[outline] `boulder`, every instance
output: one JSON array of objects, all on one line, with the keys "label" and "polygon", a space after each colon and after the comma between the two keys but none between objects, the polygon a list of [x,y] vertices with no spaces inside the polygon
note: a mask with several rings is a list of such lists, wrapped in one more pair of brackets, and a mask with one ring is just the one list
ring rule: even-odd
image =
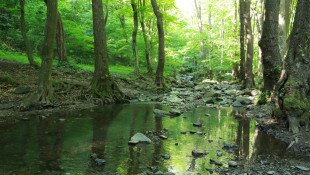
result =
[{"label": "boulder", "polygon": [[238,165],[238,163],[234,161],[228,161],[229,168],[230,167],[237,167]]},{"label": "boulder", "polygon": [[179,110],[177,109],[172,109],[169,111],[169,115],[172,116],[179,116],[183,113]]},{"label": "boulder", "polygon": [[156,109],[154,109],[153,112],[155,115],[155,117],[163,117],[168,114],[168,113],[162,110]]},{"label": "boulder", "polygon": [[152,142],[148,137],[141,133],[136,133],[132,138],[131,136],[131,141],[130,139],[129,144],[133,144],[144,143],[150,143]]}]

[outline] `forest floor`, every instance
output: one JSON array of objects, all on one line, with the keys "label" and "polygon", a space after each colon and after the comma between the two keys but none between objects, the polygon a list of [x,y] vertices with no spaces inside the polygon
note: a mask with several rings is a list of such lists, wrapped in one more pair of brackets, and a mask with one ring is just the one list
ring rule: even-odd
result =
[{"label": "forest floor", "polygon": [[[116,76],[113,77],[123,92],[134,102],[159,102],[172,108],[181,113],[200,106],[218,107],[223,106],[245,107],[245,112],[235,114],[236,117],[247,117],[256,119],[260,128],[267,133],[284,142],[291,145],[288,150],[298,157],[310,157],[310,133],[301,128],[301,133],[295,135],[289,132],[285,123],[272,117],[270,105],[260,106],[255,106],[253,102],[260,91],[255,90],[244,90],[236,83],[229,82],[203,81],[199,82],[193,81],[193,77],[187,76],[181,76],[175,79],[172,78],[167,81],[172,85],[171,91],[163,92],[158,90],[154,84],[152,76],[144,76],[137,78],[133,75],[127,78]],[[24,99],[31,94],[36,87],[38,69],[29,66],[29,65],[6,61],[0,61],[0,128],[12,124],[21,120],[27,120],[31,117],[36,116],[47,116],[53,113],[64,113],[93,107],[101,103],[100,99],[93,98],[89,92],[89,84],[92,77],[92,73],[88,71],[75,70],[62,68],[58,68],[54,69],[52,74],[54,91],[55,104],[46,106],[35,106],[25,111],[20,110],[19,106]],[[296,168],[299,165],[305,168],[310,168],[310,161],[301,159],[297,161],[284,159],[273,162],[269,162],[267,165],[261,162],[254,162],[250,165],[244,166],[241,159],[239,168],[230,169],[228,173],[239,173],[263,174],[267,170],[281,172],[284,174],[305,174],[310,173]],[[164,111],[154,111],[155,115],[159,114]],[[227,173],[223,171],[223,175]]]}]

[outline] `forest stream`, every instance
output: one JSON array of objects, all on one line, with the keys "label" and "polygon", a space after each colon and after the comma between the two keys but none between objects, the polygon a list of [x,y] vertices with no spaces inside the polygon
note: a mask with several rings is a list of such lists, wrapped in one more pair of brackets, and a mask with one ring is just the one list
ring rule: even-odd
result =
[{"label": "forest stream", "polygon": [[[42,116],[23,121],[7,127],[0,130],[0,153],[1,161],[0,166],[1,174],[68,174],[173,174],[225,174],[229,172],[239,170],[234,165],[245,168],[254,164],[267,165],[278,164],[280,160],[289,163],[294,162],[297,167],[310,160],[302,157],[297,158],[285,152],[288,145],[271,137],[258,129],[254,120],[232,117],[241,111],[231,108],[198,108],[188,111],[177,117],[155,117],[154,108],[169,111],[169,107],[151,103],[138,103],[133,104],[107,106],[75,112],[66,116],[59,115],[46,117]],[[263,174],[276,172],[280,174],[290,173],[295,174],[304,174],[299,168],[287,166],[285,170],[280,168],[251,170],[252,174]],[[149,144],[140,144],[132,146],[127,143],[133,135],[138,132],[143,133],[153,141]],[[103,164],[96,162],[90,157],[94,154],[104,162]],[[203,124],[197,127],[196,123]],[[244,171],[243,173],[251,173]]]}]

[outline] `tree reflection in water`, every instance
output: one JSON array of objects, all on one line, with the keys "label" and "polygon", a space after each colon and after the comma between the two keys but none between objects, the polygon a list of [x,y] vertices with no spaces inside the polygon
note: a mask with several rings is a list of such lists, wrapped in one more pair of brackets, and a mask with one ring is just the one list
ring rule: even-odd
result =
[{"label": "tree reflection in water", "polygon": [[64,136],[64,125],[65,121],[53,118],[41,118],[39,122],[38,131],[39,156],[42,163],[41,168],[42,170],[57,171],[61,170],[62,169],[60,165],[60,160],[63,148]]}]

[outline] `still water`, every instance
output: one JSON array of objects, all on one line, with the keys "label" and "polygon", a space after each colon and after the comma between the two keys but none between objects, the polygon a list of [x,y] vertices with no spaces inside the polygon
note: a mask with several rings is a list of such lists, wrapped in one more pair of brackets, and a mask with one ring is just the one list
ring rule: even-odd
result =
[{"label": "still water", "polygon": [[[282,155],[285,151],[286,145],[271,138],[258,131],[255,127],[256,122],[245,119],[236,120],[232,115],[237,113],[229,108],[198,108],[186,113],[179,117],[173,118],[166,117],[160,118],[154,118],[153,109],[168,109],[154,104],[131,104],[127,105],[107,106],[78,112],[65,116],[51,116],[44,119],[39,118],[28,121],[22,121],[12,126],[0,129],[0,175],[15,174],[19,175],[64,174],[72,175],[97,174],[137,174],[149,171],[168,171],[176,174],[205,173],[207,168],[215,168],[214,164],[210,164],[210,158],[223,163],[227,167],[228,160],[246,159],[250,161],[269,154]],[[164,132],[168,139],[164,140],[152,138],[153,143],[148,145],[129,146],[128,142],[131,136],[138,132],[144,133],[148,131]],[[95,153],[107,161],[104,166],[97,166],[90,158],[91,153]],[[207,151],[208,155],[201,158],[194,158],[191,154],[192,150]],[[239,146],[233,151],[227,152],[222,149],[224,142]],[[199,128],[193,126],[193,122],[202,122],[203,126]],[[165,154],[170,155],[171,159],[165,160],[161,157]],[[189,130],[193,133],[199,131],[204,134],[190,134]],[[222,153],[221,157],[216,156],[218,152]],[[186,130],[187,134],[180,134]]]}]

